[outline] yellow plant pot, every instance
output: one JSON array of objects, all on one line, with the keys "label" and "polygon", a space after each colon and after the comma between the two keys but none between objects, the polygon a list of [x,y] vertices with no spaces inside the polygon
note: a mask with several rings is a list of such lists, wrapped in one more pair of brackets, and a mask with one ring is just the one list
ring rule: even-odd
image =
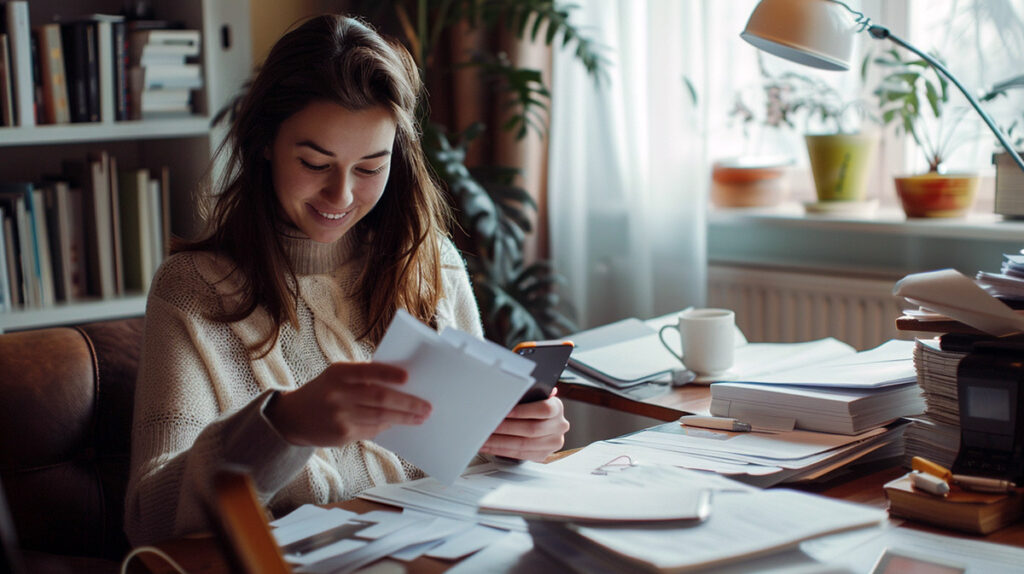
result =
[{"label": "yellow plant pot", "polygon": [[819,202],[844,201],[864,201],[866,197],[866,189],[868,177],[873,164],[879,136],[875,133],[859,133],[857,134],[838,134],[806,135],[805,140]]},{"label": "yellow plant pot", "polygon": [[921,175],[894,178],[897,193],[907,217],[915,218],[960,217],[966,214],[972,206],[979,182],[979,176],[972,174],[941,174],[931,172]]}]

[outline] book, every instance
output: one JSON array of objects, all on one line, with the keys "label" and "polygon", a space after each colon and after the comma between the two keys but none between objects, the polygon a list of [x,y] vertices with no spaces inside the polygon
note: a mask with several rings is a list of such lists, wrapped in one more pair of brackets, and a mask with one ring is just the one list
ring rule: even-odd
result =
[{"label": "book", "polygon": [[[17,308],[23,305],[24,300],[16,240],[13,219],[11,213],[5,213],[0,220],[4,242],[4,256],[10,292],[10,308]],[[7,211],[7,207],[0,207],[0,210]]]},{"label": "book", "polygon": [[10,55],[12,86],[15,116],[14,126],[30,127],[35,125],[34,95],[34,87],[32,79],[31,34],[29,20],[29,9],[28,2],[23,0],[8,0],[5,5],[8,42]]},{"label": "book", "polygon": [[616,388],[626,388],[650,381],[668,377],[674,372],[683,370],[681,363],[660,342],[657,331],[637,318],[629,318],[571,335],[575,347],[568,364],[570,369]]},{"label": "book", "polygon": [[129,61],[126,26],[125,20],[111,22],[111,30],[113,46],[114,68],[114,95],[115,121],[125,121],[130,119],[131,115],[130,111],[128,77]]},{"label": "book", "polygon": [[91,21],[81,20],[61,24],[62,44],[64,51],[71,121],[75,123],[94,122],[99,120],[98,83],[99,72],[96,51],[96,25]]},{"label": "book", "polygon": [[41,298],[39,290],[39,280],[34,252],[32,234],[32,219],[27,207],[26,194],[20,191],[4,191],[0,189],[0,202],[11,215],[10,219],[12,228],[11,243],[14,247],[14,259],[18,268],[19,289],[21,293],[21,304],[26,307],[38,307],[41,303]]},{"label": "book", "polygon": [[87,162],[64,161],[64,169],[73,186],[77,186],[81,189],[84,238],[86,238],[85,247],[86,276],[88,283],[88,294],[106,298],[113,297],[116,293],[113,256],[114,252],[112,229],[112,212],[110,194],[109,156],[105,151],[90,155]]},{"label": "book", "polygon": [[36,126],[45,123],[45,115],[43,83],[38,36],[30,32],[30,46],[32,77],[32,91],[33,97],[32,108]]},{"label": "book", "polygon": [[70,122],[70,114],[62,43],[60,25],[55,23],[41,25],[35,30],[38,38],[43,96],[44,121],[48,124],[64,124]]},{"label": "book", "polygon": [[4,224],[6,218],[4,208],[0,205],[0,311],[7,311],[12,309],[12,297],[10,285],[10,279],[8,271],[7,258],[6,237],[3,232]]},{"label": "book", "polygon": [[73,216],[70,198],[70,192],[67,182],[57,181],[48,184],[44,189],[48,231],[54,275],[55,296],[57,300],[66,301],[72,301],[76,299],[72,265],[72,235],[74,227],[71,220]]},{"label": "book", "polygon": [[12,68],[11,69],[8,35],[5,33],[0,33],[0,125],[5,126],[14,126],[16,121],[15,117],[13,95],[12,91],[13,87]]},{"label": "book", "polygon": [[1020,492],[1006,493],[987,493],[966,491],[953,484],[948,494],[944,497],[914,489],[909,473],[885,484],[884,489],[889,502],[889,511],[892,515],[974,534],[988,534],[1019,519],[1024,509],[1024,496]]},{"label": "book", "polygon": [[18,235],[18,246],[26,297],[26,304],[36,307],[52,303],[52,284],[46,285],[45,280],[49,273],[45,277],[42,265],[44,260],[40,248],[46,245],[45,238],[39,234],[46,233],[36,212],[42,213],[44,207],[35,192],[33,184],[28,182],[0,183],[0,196],[13,204],[12,212],[15,216],[15,225]]},{"label": "book", "polygon": [[152,225],[150,180],[148,170],[140,169],[119,173],[119,184],[121,219],[120,217],[123,248],[124,285],[126,290],[144,293],[148,291],[151,279],[155,271],[152,242],[153,238]]},{"label": "book", "polygon": [[116,296],[124,293],[123,257],[122,253],[123,248],[120,219],[120,199],[117,163],[116,158],[104,153],[107,164],[107,183],[110,195],[110,215],[112,244],[113,250],[112,259],[114,274],[114,287]]},{"label": "book", "polygon": [[55,302],[55,291],[53,265],[50,247],[45,204],[45,196],[43,190],[37,187],[32,189],[32,203],[33,231],[36,247],[37,264],[39,269],[41,305],[52,306]]},{"label": "book", "polygon": [[115,51],[111,19],[104,17],[94,16],[96,31],[97,56],[98,62],[97,77],[99,122],[113,122],[116,118],[115,98],[117,89],[115,75]]}]

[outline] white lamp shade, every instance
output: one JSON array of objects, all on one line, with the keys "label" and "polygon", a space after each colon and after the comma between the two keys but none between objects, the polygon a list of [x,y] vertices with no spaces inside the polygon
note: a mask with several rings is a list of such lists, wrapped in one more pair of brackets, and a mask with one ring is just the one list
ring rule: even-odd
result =
[{"label": "white lamp shade", "polygon": [[842,6],[828,0],[762,0],[754,10],[741,37],[752,45],[771,54],[805,65],[828,70],[849,70],[853,50],[854,36],[858,25]]}]

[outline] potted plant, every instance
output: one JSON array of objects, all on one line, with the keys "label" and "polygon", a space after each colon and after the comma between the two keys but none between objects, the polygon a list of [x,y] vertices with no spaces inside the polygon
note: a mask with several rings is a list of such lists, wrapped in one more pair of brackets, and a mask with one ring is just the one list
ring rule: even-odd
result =
[{"label": "potted plant", "polygon": [[967,173],[951,174],[942,172],[943,164],[956,147],[967,140],[957,136],[957,127],[967,115],[967,108],[949,109],[948,81],[922,59],[904,59],[900,53],[893,49],[874,59],[874,63],[889,69],[875,92],[882,110],[881,115],[884,124],[895,124],[897,132],[909,134],[926,157],[929,167],[925,174],[894,177],[896,190],[907,217],[962,217],[971,208],[978,185],[978,174]]},{"label": "potted plant", "polygon": [[877,121],[864,98],[843,96],[836,88],[819,79],[790,72],[780,77],[792,87],[790,98],[793,113],[803,117],[808,157],[814,180],[818,203],[806,205],[808,210],[831,211],[863,208],[867,197],[868,176],[873,166],[879,137],[875,129],[862,129],[866,124]]},{"label": "potted plant", "polygon": [[[822,80],[793,72],[774,75],[767,71],[759,56],[762,80],[758,89],[763,90],[764,106],[763,116],[755,113],[739,93],[730,116],[742,121],[749,141],[749,127],[776,129],[784,127],[803,131],[816,190],[817,203],[808,204],[808,209],[833,210],[839,207],[859,207],[866,197],[866,185],[877,147],[878,137],[874,130],[861,131],[860,127],[868,120],[875,120],[862,97],[848,98]],[[758,161],[746,159],[740,163],[747,170],[738,175],[728,174],[733,179],[752,182],[758,174],[761,188],[770,183],[779,188],[783,171],[791,161]]]}]

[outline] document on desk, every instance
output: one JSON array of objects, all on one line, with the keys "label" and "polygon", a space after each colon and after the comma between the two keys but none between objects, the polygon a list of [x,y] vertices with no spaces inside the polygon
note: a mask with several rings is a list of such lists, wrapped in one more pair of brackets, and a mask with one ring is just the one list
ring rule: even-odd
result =
[{"label": "document on desk", "polygon": [[732,382],[741,382],[806,386],[868,389],[908,383],[916,380],[916,373],[913,363],[914,341],[891,340],[875,348],[861,352],[836,356],[828,360],[805,363],[799,367],[771,372],[745,377],[741,374],[723,379]]},{"label": "document on desk", "polygon": [[396,425],[376,436],[375,442],[405,458],[439,481],[450,484],[461,474],[486,440],[533,382],[532,376],[533,362],[493,343],[453,329],[445,329],[440,335],[400,309],[373,356],[375,361],[397,365],[407,370],[409,378],[400,390],[429,401],[433,408],[430,416],[421,426]]},{"label": "document on desk", "polygon": [[546,521],[530,522],[530,529],[536,545],[558,558],[571,558],[576,552],[601,552],[610,559],[622,562],[624,567],[639,567],[652,572],[678,573],[713,567],[773,553],[793,547],[803,541],[829,534],[879,525],[888,519],[884,510],[804,493],[780,489],[750,493],[720,493],[715,495],[714,507],[707,521],[692,527],[654,526],[636,527],[565,524]]}]

